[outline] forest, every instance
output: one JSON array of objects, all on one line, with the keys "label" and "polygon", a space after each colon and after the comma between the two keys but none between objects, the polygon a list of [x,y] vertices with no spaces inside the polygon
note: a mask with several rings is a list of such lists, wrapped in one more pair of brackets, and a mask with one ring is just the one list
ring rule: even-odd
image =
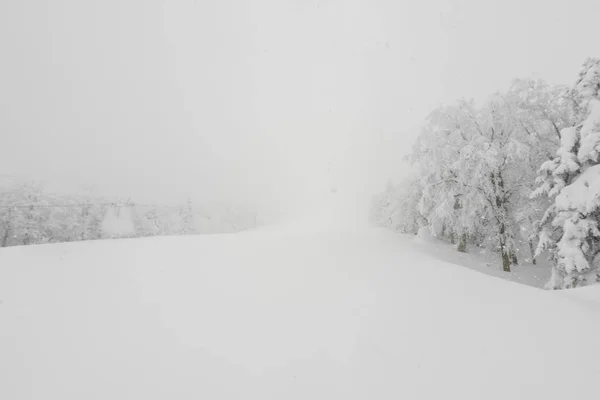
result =
[{"label": "forest", "polygon": [[510,271],[522,262],[519,255],[525,254],[528,261],[534,263],[541,257],[548,257],[552,266],[552,276],[546,287],[553,289],[572,288],[600,281],[599,257],[600,249],[600,100],[600,59],[587,59],[571,85],[551,85],[540,79],[516,79],[506,92],[493,93],[481,104],[465,99],[437,108],[429,114],[411,151],[404,161],[411,166],[411,173],[401,182],[388,184],[384,192],[374,197],[370,217],[375,224],[403,233],[416,234],[424,228],[438,238],[454,244],[458,252],[468,252],[474,248],[484,248],[496,252],[503,271]]},{"label": "forest", "polygon": [[0,201],[0,247],[117,238],[126,238],[171,235],[221,233],[236,232],[256,227],[258,223],[258,215],[253,210],[219,204],[200,203],[189,199],[181,204],[140,204],[129,199],[100,196],[89,190],[83,190],[78,193],[58,193],[45,189],[41,182],[23,180],[6,176],[1,182]]}]

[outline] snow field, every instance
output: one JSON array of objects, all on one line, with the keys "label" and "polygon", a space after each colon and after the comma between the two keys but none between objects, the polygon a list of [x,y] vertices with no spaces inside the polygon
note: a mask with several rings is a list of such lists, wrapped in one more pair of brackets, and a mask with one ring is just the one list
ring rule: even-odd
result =
[{"label": "snow field", "polygon": [[597,389],[577,382],[592,382],[599,374],[600,351],[595,345],[600,326],[600,306],[590,288],[577,292],[549,292],[490,277],[428,256],[405,237],[377,230],[349,231],[304,228],[225,235],[118,240],[2,249],[0,258],[0,398],[16,400],[143,399],[399,399],[597,399]]}]

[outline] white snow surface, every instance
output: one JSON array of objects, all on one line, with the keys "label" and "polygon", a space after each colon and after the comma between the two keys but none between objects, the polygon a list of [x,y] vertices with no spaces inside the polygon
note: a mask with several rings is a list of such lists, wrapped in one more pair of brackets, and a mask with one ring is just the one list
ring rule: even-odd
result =
[{"label": "white snow surface", "polygon": [[491,277],[429,256],[426,243],[415,244],[410,238],[379,230],[347,226],[331,229],[333,224],[312,225],[308,222],[237,234],[116,240],[8,248],[0,250],[0,399],[15,400],[170,399],[504,399],[598,399],[597,379],[600,375],[600,349],[596,344],[600,328],[600,298],[597,286],[573,291],[550,292]]}]

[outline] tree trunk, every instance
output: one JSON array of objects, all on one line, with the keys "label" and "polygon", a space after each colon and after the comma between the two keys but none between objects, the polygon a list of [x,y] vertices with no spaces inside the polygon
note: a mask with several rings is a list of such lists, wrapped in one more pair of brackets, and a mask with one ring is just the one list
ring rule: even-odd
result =
[{"label": "tree trunk", "polygon": [[510,259],[509,255],[506,251],[502,251],[501,254],[503,270],[505,272],[511,272],[510,263]]},{"label": "tree trunk", "polygon": [[495,204],[496,208],[495,212],[497,221],[499,225],[498,229],[500,250],[502,262],[503,271],[507,272],[511,272],[511,262],[516,261],[516,256],[513,251],[509,249],[508,242],[510,238],[510,231],[507,225],[508,210],[507,207],[507,201],[502,174],[499,171],[496,176],[493,172],[490,176],[492,185],[494,188]]},{"label": "tree trunk", "polygon": [[512,265],[518,265],[518,259],[516,253],[513,251],[511,251],[510,256],[511,261]]},{"label": "tree trunk", "polygon": [[31,242],[31,236],[29,232],[29,228],[27,228],[27,230],[23,238],[23,245],[29,245]]},{"label": "tree trunk", "polygon": [[536,265],[537,262],[535,256],[535,251],[533,243],[533,240],[529,239],[528,243],[529,245],[529,249],[531,254],[532,262],[533,265]]},{"label": "tree trunk", "polygon": [[511,259],[509,250],[507,249],[505,233],[506,232],[506,228],[504,223],[500,223],[500,250],[502,263],[503,271],[507,272],[511,272],[510,264],[511,266]]},{"label": "tree trunk", "polygon": [[467,251],[467,237],[466,233],[464,233],[460,235],[460,239],[457,247],[457,251],[459,252],[466,253]]}]

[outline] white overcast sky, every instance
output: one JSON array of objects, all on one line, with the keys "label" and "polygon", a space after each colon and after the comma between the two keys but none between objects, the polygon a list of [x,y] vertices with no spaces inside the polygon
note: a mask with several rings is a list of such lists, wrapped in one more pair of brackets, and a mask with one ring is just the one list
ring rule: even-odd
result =
[{"label": "white overcast sky", "polygon": [[553,83],[571,83],[586,56],[600,56],[597,0],[494,0],[409,1],[389,0],[93,0],[0,0],[0,172],[66,183],[91,183],[107,194],[132,195],[139,200],[176,200],[191,195],[197,199],[281,203],[325,190],[333,182],[346,193],[372,194],[388,178],[401,173],[397,158],[408,151],[417,126],[435,105],[460,97],[480,97],[506,88],[513,77],[542,77]]}]

